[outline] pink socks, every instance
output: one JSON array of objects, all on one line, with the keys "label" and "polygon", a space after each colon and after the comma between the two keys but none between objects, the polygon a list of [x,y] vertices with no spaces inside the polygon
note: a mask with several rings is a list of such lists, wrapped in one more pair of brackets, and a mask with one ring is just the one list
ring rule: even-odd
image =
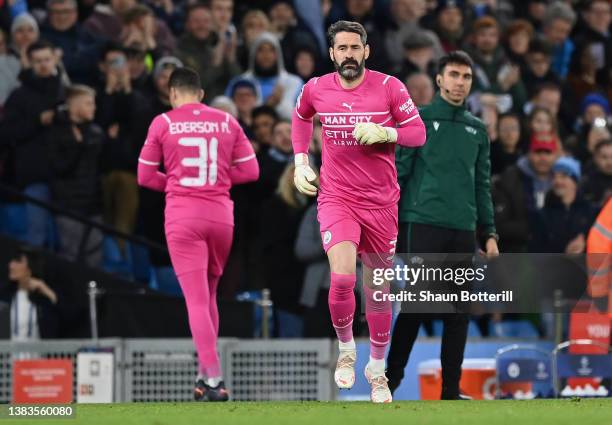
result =
[{"label": "pink socks", "polygon": [[391,303],[386,297],[383,302],[383,296],[389,294],[389,284],[385,284],[374,288],[370,288],[365,284],[363,288],[365,299],[366,318],[368,325],[370,336],[370,358],[379,360],[385,358],[386,348],[390,341],[390,333],[392,317],[392,308]]},{"label": "pink socks", "polygon": [[333,325],[337,334],[338,339],[342,342],[348,342],[353,339],[352,326],[356,303],[353,290],[355,285],[356,278],[355,274],[340,274],[332,272],[330,288],[328,300],[331,317]]},{"label": "pink socks", "polygon": [[[365,309],[370,335],[370,357],[377,360],[384,359],[387,346],[389,344],[392,315],[392,307],[388,299],[382,300],[383,295],[389,295],[389,285],[385,284],[373,289],[365,285],[363,289],[365,297]],[[352,326],[355,309],[354,287],[356,279],[355,274],[345,274],[331,273],[331,282],[328,300],[332,322],[338,338],[341,343],[351,342],[353,338]]]}]

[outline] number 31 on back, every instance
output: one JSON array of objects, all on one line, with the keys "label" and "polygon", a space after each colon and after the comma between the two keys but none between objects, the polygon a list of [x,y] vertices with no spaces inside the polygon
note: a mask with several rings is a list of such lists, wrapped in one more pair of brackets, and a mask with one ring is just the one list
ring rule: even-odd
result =
[{"label": "number 31 on back", "polygon": [[[204,186],[208,180],[208,185],[214,185],[217,180],[217,156],[218,142],[217,138],[212,137],[208,145],[206,138],[196,137],[185,137],[179,139],[178,143],[182,146],[197,147],[199,152],[199,156],[183,158],[181,162],[182,167],[198,167],[198,177],[184,177],[180,179],[180,184],[185,187],[197,187]],[[210,168],[208,165],[208,160],[210,160]]]}]

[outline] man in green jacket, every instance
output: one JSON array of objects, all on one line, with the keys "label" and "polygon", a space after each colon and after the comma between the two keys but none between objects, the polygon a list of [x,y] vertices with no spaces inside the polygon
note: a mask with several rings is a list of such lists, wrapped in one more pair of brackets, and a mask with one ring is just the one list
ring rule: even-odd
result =
[{"label": "man in green jacket", "polygon": [[[400,226],[398,252],[417,253],[454,253],[467,254],[469,259],[476,250],[476,231],[478,227],[482,234],[487,256],[497,255],[498,251],[490,186],[489,142],[485,125],[465,109],[465,99],[471,90],[473,62],[467,52],[455,51],[440,59],[436,82],[440,89],[431,104],[420,108],[420,114],[426,126],[427,140],[424,146],[416,149],[398,149],[396,159],[401,195],[399,210]],[[442,319],[444,324],[441,355],[443,385],[441,399],[461,399],[459,383],[469,320],[468,313],[456,312],[445,314],[400,314],[395,324],[387,364],[390,390],[395,390],[399,385],[421,323],[433,319]]]}]

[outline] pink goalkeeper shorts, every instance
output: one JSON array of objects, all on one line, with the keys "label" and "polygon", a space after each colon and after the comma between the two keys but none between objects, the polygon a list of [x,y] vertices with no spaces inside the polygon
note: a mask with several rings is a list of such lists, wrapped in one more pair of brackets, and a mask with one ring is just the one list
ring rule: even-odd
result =
[{"label": "pink goalkeeper shorts", "polygon": [[338,201],[332,201],[326,200],[318,203],[318,219],[325,253],[337,243],[344,241],[351,241],[356,245],[358,254],[366,265],[371,268],[388,267],[392,265],[396,245],[398,230],[398,209],[397,204],[391,207],[379,209],[365,209],[357,208]]}]

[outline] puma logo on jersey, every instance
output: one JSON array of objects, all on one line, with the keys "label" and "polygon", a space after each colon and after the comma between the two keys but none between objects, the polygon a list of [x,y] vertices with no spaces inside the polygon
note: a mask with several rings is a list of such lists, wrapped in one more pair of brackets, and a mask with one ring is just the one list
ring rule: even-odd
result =
[{"label": "puma logo on jersey", "polygon": [[343,102],[341,106],[345,107],[351,111],[352,113],[352,107],[354,103],[353,101],[351,104],[349,104],[345,102]]},{"label": "puma logo on jersey", "polygon": [[439,126],[440,126],[439,122],[435,121],[433,123],[434,130],[437,131],[438,131]]}]

